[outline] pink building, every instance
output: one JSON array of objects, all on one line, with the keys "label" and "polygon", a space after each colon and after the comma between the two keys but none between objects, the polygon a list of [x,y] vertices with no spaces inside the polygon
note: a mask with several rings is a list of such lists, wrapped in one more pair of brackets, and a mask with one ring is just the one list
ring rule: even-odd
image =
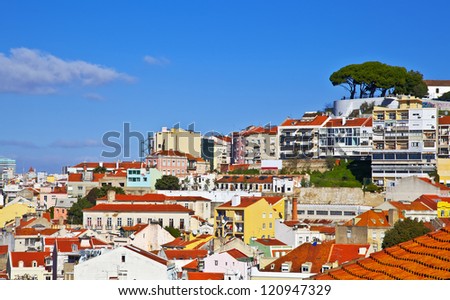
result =
[{"label": "pink building", "polygon": [[152,154],[152,155],[147,158],[147,165],[155,168],[159,171],[164,175],[170,175],[180,177],[184,177],[189,174],[202,174],[206,173],[209,168],[209,165],[204,159],[195,157],[189,154],[178,151],[170,150],[162,150]]}]

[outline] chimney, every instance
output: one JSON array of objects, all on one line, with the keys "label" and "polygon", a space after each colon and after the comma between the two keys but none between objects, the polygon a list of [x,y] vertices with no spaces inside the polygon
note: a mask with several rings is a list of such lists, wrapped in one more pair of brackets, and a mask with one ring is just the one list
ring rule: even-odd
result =
[{"label": "chimney", "polygon": [[115,199],[116,194],[115,190],[111,189],[112,190],[108,190],[107,193],[107,199],[110,204],[112,202],[116,200]]},{"label": "chimney", "polygon": [[389,209],[388,214],[388,221],[390,226],[394,226],[394,225],[399,219],[399,214],[397,209]]},{"label": "chimney", "polygon": [[99,167],[103,167],[103,162],[99,162]]},{"label": "chimney", "polygon": [[292,220],[294,221],[298,221],[298,200],[297,198],[293,198],[292,201]]},{"label": "chimney", "polygon": [[241,197],[239,195],[235,195],[233,196],[231,202],[232,200],[231,204],[233,207],[237,206],[241,204]]},{"label": "chimney", "polygon": [[20,223],[21,219],[20,217],[15,217],[15,227],[19,227],[21,222]]},{"label": "chimney", "polygon": [[342,125],[344,126],[346,123],[346,117],[342,117]]}]

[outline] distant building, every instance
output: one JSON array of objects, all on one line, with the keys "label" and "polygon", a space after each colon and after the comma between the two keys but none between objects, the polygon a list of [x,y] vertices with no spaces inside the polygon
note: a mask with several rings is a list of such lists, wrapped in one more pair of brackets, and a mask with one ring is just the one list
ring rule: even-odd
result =
[{"label": "distant building", "polygon": [[152,253],[131,245],[120,247],[89,259],[80,261],[74,268],[74,279],[77,280],[176,280],[177,276],[174,265],[166,260]]},{"label": "distant building", "polygon": [[7,273],[10,280],[52,280],[52,260],[50,252],[10,252],[8,256],[7,269]]},{"label": "distant building", "polygon": [[184,130],[180,128],[173,128],[169,130],[164,126],[161,131],[155,134],[154,152],[165,151],[171,150],[189,154],[194,157],[201,157],[201,134],[192,130]]},{"label": "distant building", "polygon": [[436,99],[443,95],[445,93],[450,92],[450,80],[424,80],[428,88],[428,98],[432,99]]},{"label": "distant building", "polygon": [[434,171],[436,167],[437,143],[437,112],[436,108],[424,108],[420,99],[406,97],[398,99],[399,104],[398,108],[375,107],[373,111],[373,143],[372,166],[372,179],[374,183],[380,186],[387,187],[394,185],[399,179],[410,176],[425,176]]},{"label": "distant building", "polygon": [[329,116],[317,115],[311,119],[292,119],[288,118],[278,127],[279,147],[278,151],[280,159],[305,158],[318,158],[320,154],[320,128],[323,128],[330,119]]},{"label": "distant building", "polygon": [[16,171],[16,161],[12,159],[4,158],[0,158],[0,188],[2,188],[9,181],[7,180],[13,179]]}]

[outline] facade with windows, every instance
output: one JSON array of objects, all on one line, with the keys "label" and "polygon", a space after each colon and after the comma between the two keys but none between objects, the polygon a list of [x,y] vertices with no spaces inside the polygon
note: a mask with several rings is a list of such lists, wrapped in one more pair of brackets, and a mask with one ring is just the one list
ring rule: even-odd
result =
[{"label": "facade with windows", "polygon": [[305,158],[319,158],[320,154],[319,140],[319,132],[321,127],[322,129],[331,118],[327,116],[318,115],[313,118],[303,118],[299,120],[287,118],[278,128],[278,137],[279,141],[278,150],[279,157],[282,159]]},{"label": "facade with windows", "polygon": [[187,208],[178,204],[118,204],[102,203],[83,211],[83,226],[88,229],[92,229],[98,232],[103,233],[119,230],[123,226],[131,227],[137,224],[157,222],[163,227],[167,226],[184,230],[190,230],[190,217],[194,212]]},{"label": "facade with windows", "polygon": [[369,159],[372,152],[372,117],[366,118],[358,118],[350,119],[344,118],[332,119],[327,122],[325,126],[319,129],[319,146],[320,148],[319,157],[327,157],[329,156],[356,159]]},{"label": "facade with windows", "polygon": [[233,164],[256,164],[261,163],[262,160],[272,160],[278,158],[277,149],[278,139],[277,130],[277,126],[268,126],[264,127],[258,126],[250,126],[239,132],[234,132],[232,136],[233,137],[232,160]]},{"label": "facade with windows", "polygon": [[373,111],[373,142],[372,165],[372,179],[376,185],[387,187],[391,185],[401,178],[415,175],[420,176],[427,176],[427,174],[434,171],[436,167],[437,143],[437,108],[423,108],[421,100],[407,97],[403,97],[398,100],[399,104],[398,108],[375,107]]}]

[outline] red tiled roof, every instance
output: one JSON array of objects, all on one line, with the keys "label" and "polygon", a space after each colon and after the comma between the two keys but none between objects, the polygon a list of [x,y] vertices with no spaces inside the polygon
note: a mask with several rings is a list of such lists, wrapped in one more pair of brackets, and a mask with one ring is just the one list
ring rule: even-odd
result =
[{"label": "red tiled roof", "polygon": [[[345,226],[370,227],[387,227],[385,228],[393,227],[389,224],[388,215],[389,211],[379,211],[369,210],[357,216],[351,220],[347,221],[344,225]],[[401,219],[402,217],[400,211],[399,214],[399,218]]]},{"label": "red tiled roof", "polygon": [[[365,257],[367,252],[370,247],[370,244],[334,244],[331,248],[330,254],[327,262],[333,263],[337,261],[339,265],[353,260]],[[364,254],[359,254],[360,248],[364,248]]]},{"label": "red tiled roof", "polygon": [[139,254],[143,256],[159,263],[163,265],[167,265],[168,263],[168,261],[161,257],[150,252],[144,250],[132,245],[128,245],[123,247],[125,248]]},{"label": "red tiled roof", "polygon": [[191,217],[193,218],[199,221],[199,222],[203,223],[208,222],[206,220],[198,216],[195,215]]},{"label": "red tiled roof", "polygon": [[45,258],[51,256],[51,252],[10,252],[12,266],[16,268],[19,267],[19,262],[22,261],[24,267],[29,267],[29,268],[33,267],[33,261],[36,261],[38,266],[40,267],[44,267],[45,265]]},{"label": "red tiled roof", "polygon": [[441,125],[450,125],[450,116],[442,116],[438,118],[438,124]]},{"label": "red tiled roof", "polygon": [[424,81],[428,87],[433,86],[450,86],[450,80],[424,80]]},{"label": "red tiled roof", "polygon": [[333,235],[335,234],[336,228],[331,226],[311,226],[310,229],[310,231],[315,231],[326,234]]},{"label": "red tiled roof", "polygon": [[437,203],[440,201],[450,202],[450,197],[441,197],[437,195],[423,194],[425,195],[421,195],[418,199],[417,198],[414,202],[418,201],[425,205],[431,209],[433,210],[437,210]]},{"label": "red tiled roof", "polygon": [[138,233],[147,227],[148,227],[148,224],[137,224],[135,225],[130,227],[128,226],[122,226],[122,229],[125,231],[130,231],[136,233]]},{"label": "red tiled roof", "polygon": [[320,126],[325,124],[325,122],[330,118],[327,116],[317,116],[312,120],[291,119],[289,118],[284,121],[280,126]]},{"label": "red tiled roof", "polygon": [[184,248],[186,243],[182,238],[178,237],[179,238],[176,238],[172,241],[162,245],[160,245],[164,248]]},{"label": "red tiled roof", "polygon": [[176,212],[193,213],[193,211],[178,204],[105,204],[102,203],[90,208],[82,210],[85,212]]},{"label": "red tiled roof", "polygon": [[50,246],[52,242],[56,247],[57,251],[63,253],[67,253],[78,252],[79,250],[88,249],[111,248],[109,244],[95,238],[91,237],[88,242],[88,246],[82,246],[81,240],[78,238],[49,238],[45,239],[45,245]]},{"label": "red tiled roof", "polygon": [[283,263],[291,262],[291,272],[300,273],[301,271],[301,265],[306,262],[312,262],[311,273],[317,273],[321,271],[322,265],[328,262],[328,259],[331,248],[335,241],[327,241],[320,244],[314,245],[309,243],[305,243],[301,245],[289,252],[284,256],[277,259],[270,264],[266,266],[263,270],[267,272],[281,272],[281,267]]},{"label": "red tiled roof", "polygon": [[58,232],[60,230],[58,229],[49,229],[51,228],[41,230],[37,230],[34,228],[17,228],[15,234],[15,236],[36,236],[39,234],[42,236],[50,236]]},{"label": "red tiled roof", "polygon": [[427,211],[432,210],[431,208],[427,206],[419,200],[420,198],[419,199],[414,201],[410,203],[406,203],[395,201],[389,201],[389,203],[397,209],[401,211],[412,211],[410,210],[419,211]]},{"label": "red tiled roof", "polygon": [[224,273],[219,273],[201,272],[187,272],[188,278],[188,280],[224,280]]},{"label": "red tiled roof", "polygon": [[[70,182],[82,182],[83,174],[79,173],[71,173],[70,175],[69,173],[68,180]],[[94,172],[92,182],[97,182],[105,176],[105,174],[95,173]]]},{"label": "red tiled roof", "polygon": [[209,251],[205,250],[193,249],[195,250],[164,250],[164,252],[169,260],[186,260],[199,258],[203,258],[207,257]]},{"label": "red tiled roof", "polygon": [[255,183],[263,184],[267,183],[271,184],[273,181],[273,176],[262,175],[260,176],[237,175],[226,175],[221,178],[221,179],[217,180],[217,183],[246,183],[250,184]]},{"label": "red tiled roof", "polygon": [[448,186],[435,182],[432,182],[431,179],[427,178],[419,177],[417,178],[427,183],[439,188],[441,190],[450,190],[450,187],[446,187]]},{"label": "red tiled roof", "polygon": [[[191,201],[210,201],[212,200],[199,196],[168,196],[163,194],[151,193],[147,193],[149,194],[140,195],[118,194],[116,194],[115,198],[115,202],[153,202],[176,201],[180,201],[184,202]],[[99,200],[107,200],[107,195],[104,197]]]},{"label": "red tiled roof", "polygon": [[[261,200],[265,199],[267,197],[241,197],[241,199],[240,204],[236,206],[232,206],[232,201],[229,201],[217,207],[218,208],[245,208],[250,206],[256,203]],[[270,201],[265,200],[265,201],[269,202]],[[267,198],[271,198],[273,197],[269,197]]]},{"label": "red tiled roof", "polygon": [[183,270],[198,270],[198,259],[194,259],[193,261],[187,264],[182,267]]},{"label": "red tiled roof", "polygon": [[345,124],[342,123],[344,123],[342,118],[332,119],[329,120],[325,125],[325,127],[363,127],[363,126],[367,127],[371,127],[372,125],[372,117],[367,117],[369,118],[362,118],[346,119]]},{"label": "red tiled roof", "polygon": [[238,260],[238,259],[247,258],[248,258],[248,256],[244,254],[244,253],[239,250],[235,248],[231,249],[227,251],[224,251],[234,258]]},{"label": "red tiled roof", "polygon": [[269,128],[265,128],[260,126],[258,127],[251,127],[251,128],[240,133],[243,136],[249,136],[255,134],[263,134],[276,135],[278,131],[278,127],[277,126],[273,126]]},{"label": "red tiled roof", "polygon": [[283,242],[279,240],[275,239],[256,239],[256,243],[257,242],[263,245],[268,246],[285,246],[287,245]]},{"label": "red tiled roof", "polygon": [[226,142],[231,142],[232,140],[232,138],[228,136],[216,136],[216,138],[220,139]]},{"label": "red tiled roof", "polygon": [[233,165],[229,165],[229,170],[227,171],[243,170],[248,170],[250,166],[250,164],[231,164]]},{"label": "red tiled roof", "polygon": [[353,263],[346,264],[337,269],[333,269],[324,274],[317,275],[314,279],[323,280],[337,279],[346,280],[402,280],[417,280],[428,279],[435,280],[450,279],[450,265],[448,261],[448,254],[450,250],[450,231],[445,228],[435,232],[429,233],[425,235],[372,254],[368,258],[360,259]]},{"label": "red tiled roof", "polygon": [[8,245],[0,245],[0,256],[3,255],[7,254],[8,252]]}]

